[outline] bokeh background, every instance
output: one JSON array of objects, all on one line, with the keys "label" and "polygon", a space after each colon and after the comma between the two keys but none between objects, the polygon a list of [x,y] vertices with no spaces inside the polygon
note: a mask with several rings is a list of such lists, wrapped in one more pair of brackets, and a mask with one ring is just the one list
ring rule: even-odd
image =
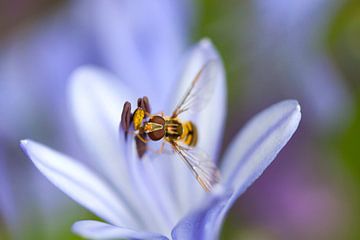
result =
[{"label": "bokeh background", "polygon": [[[49,183],[31,164],[18,147],[19,139],[30,137],[77,157],[83,156],[66,102],[66,88],[69,74],[78,66],[84,64],[95,64],[116,73],[116,59],[127,59],[121,51],[113,53],[112,49],[123,42],[118,31],[131,23],[113,13],[119,11],[149,31],[137,40],[145,42],[164,28],[176,32],[170,42],[177,42],[184,49],[205,36],[210,37],[218,48],[223,58],[227,73],[228,95],[228,108],[227,123],[224,135],[224,147],[228,144],[236,133],[252,115],[273,103],[286,98],[297,98],[302,105],[303,119],[296,134],[274,162],[237,202],[227,219],[222,234],[222,239],[360,239],[360,33],[360,2],[356,0],[253,0],[246,1],[230,0],[223,1],[207,0],[190,1],[180,0],[154,2],[164,8],[155,16],[149,16],[148,12],[141,8],[142,1],[127,1],[131,7],[123,8],[122,1],[109,1],[102,7],[100,1],[28,0],[0,1],[0,239],[53,239],[80,239],[71,233],[70,228],[74,221],[92,216]],[[159,17],[159,25],[147,26],[147,18]]]}]

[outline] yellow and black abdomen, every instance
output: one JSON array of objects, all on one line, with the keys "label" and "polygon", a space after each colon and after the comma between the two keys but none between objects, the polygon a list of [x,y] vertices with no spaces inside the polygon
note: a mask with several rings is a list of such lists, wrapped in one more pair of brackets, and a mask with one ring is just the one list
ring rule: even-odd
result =
[{"label": "yellow and black abdomen", "polygon": [[196,127],[195,124],[190,121],[189,121],[182,123],[182,127],[183,131],[181,137],[182,141],[187,145],[192,147],[196,146],[198,139],[198,132]]}]

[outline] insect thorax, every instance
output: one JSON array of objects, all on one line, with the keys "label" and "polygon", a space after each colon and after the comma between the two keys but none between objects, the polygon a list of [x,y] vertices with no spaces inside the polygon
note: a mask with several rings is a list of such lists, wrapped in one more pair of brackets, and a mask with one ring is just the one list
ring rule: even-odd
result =
[{"label": "insect thorax", "polygon": [[167,119],[165,123],[165,135],[168,139],[172,140],[176,140],[180,139],[183,133],[183,130],[182,123],[176,119],[170,119],[172,118],[168,119]]}]

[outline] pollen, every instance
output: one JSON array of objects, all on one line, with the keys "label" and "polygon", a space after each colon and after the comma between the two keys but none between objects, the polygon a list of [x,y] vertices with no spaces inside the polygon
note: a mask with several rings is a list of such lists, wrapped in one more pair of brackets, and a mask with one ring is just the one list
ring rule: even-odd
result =
[{"label": "pollen", "polygon": [[135,130],[139,130],[143,121],[143,120],[145,116],[145,111],[143,109],[139,108],[134,112],[133,118],[134,128]]}]

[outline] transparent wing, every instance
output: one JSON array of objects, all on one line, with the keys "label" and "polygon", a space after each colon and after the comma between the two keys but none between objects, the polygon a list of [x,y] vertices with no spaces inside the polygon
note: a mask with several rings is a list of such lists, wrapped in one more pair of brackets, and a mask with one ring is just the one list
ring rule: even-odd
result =
[{"label": "transparent wing", "polygon": [[196,179],[205,191],[209,192],[213,190],[214,185],[220,181],[220,171],[216,166],[205,153],[197,149],[189,148],[178,144],[173,141],[171,144],[175,152],[181,157],[192,172]]},{"label": "transparent wing", "polygon": [[212,95],[214,88],[216,78],[219,73],[219,69],[221,69],[219,65],[220,63],[216,60],[210,60],[199,70],[191,84],[190,88],[188,89],[180,103],[176,107],[172,114],[172,117],[176,117],[180,114],[189,110],[196,112],[202,110],[202,109],[210,99]]}]

